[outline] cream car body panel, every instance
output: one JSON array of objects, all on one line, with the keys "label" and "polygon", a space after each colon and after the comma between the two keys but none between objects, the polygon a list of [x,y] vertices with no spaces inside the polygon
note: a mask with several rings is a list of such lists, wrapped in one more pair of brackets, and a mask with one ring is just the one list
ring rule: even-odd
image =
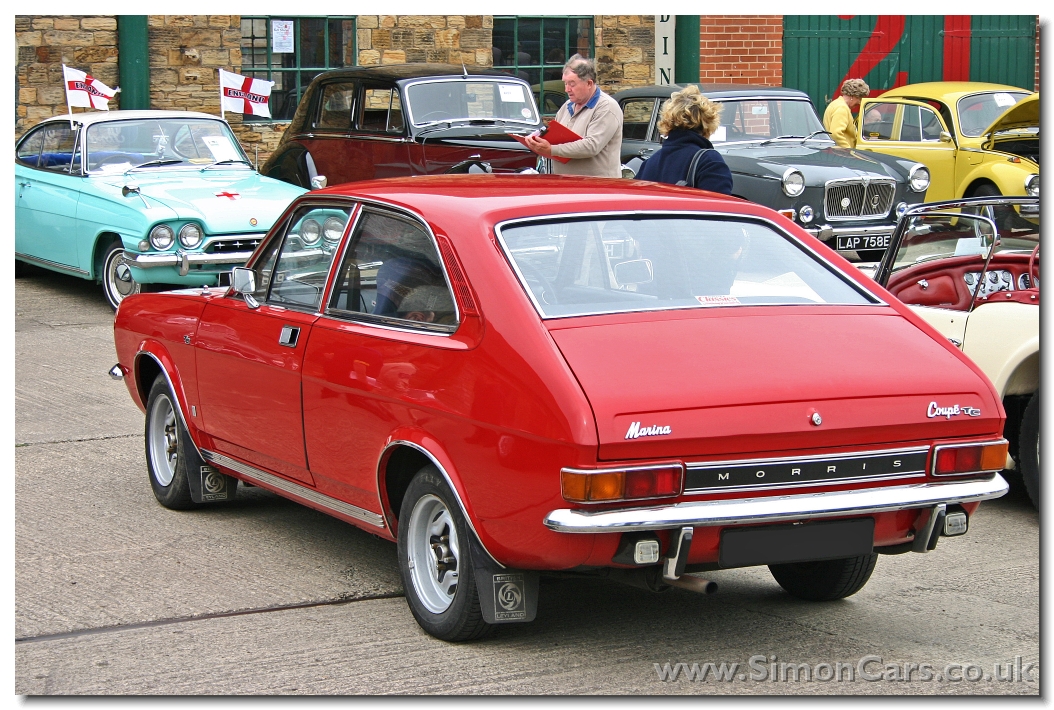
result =
[{"label": "cream car body panel", "polygon": [[975,362],[990,379],[1001,396],[1020,394],[1029,394],[1037,390],[1039,385],[1039,308],[1033,305],[1009,302],[1005,303],[989,303],[977,308],[969,314],[962,348],[963,352]]}]

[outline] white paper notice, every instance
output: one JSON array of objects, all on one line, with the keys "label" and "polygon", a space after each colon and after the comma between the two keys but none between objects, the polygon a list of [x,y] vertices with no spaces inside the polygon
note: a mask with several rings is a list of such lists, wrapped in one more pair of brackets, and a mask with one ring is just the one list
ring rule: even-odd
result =
[{"label": "white paper notice", "polygon": [[1001,107],[1005,107],[1013,105],[1016,103],[1015,97],[1013,95],[1006,93],[995,93],[994,98],[997,105]]},{"label": "white paper notice", "polygon": [[294,53],[294,22],[291,20],[272,20],[271,24],[272,28],[272,51],[275,53]]},{"label": "white paper notice", "polygon": [[756,105],[752,107],[752,115],[768,115],[768,107],[765,105]]},{"label": "white paper notice", "polygon": [[726,126],[720,125],[714,132],[710,137],[711,142],[721,142],[726,140]]},{"label": "white paper notice", "polygon": [[502,102],[508,102],[525,103],[525,97],[523,87],[519,85],[509,84],[499,84],[500,97]]},{"label": "white paper notice", "polygon": [[227,138],[220,136],[205,136],[201,138],[212,154],[215,161],[224,160],[240,160],[241,158],[237,151]]}]

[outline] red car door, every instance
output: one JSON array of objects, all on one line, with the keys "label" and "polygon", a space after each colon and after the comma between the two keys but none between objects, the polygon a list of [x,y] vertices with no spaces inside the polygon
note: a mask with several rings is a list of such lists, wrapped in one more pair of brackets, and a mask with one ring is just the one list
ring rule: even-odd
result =
[{"label": "red car door", "polygon": [[332,262],[350,214],[351,207],[307,204],[293,215],[284,234],[275,236],[256,265],[258,307],[253,307],[238,295],[211,301],[203,312],[195,340],[203,427],[221,452],[271,471],[309,484],[313,483],[305,450],[301,382],[304,354],[320,307]]}]

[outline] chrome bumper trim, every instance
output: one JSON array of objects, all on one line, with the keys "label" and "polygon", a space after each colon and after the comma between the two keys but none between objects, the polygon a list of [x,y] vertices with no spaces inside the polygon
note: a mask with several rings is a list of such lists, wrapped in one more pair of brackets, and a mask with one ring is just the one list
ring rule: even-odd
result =
[{"label": "chrome bumper trim", "polygon": [[260,470],[217,453],[202,449],[199,451],[206,461],[234,471],[253,482],[262,484],[266,487],[287,493],[312,503],[326,510],[356,519],[382,529],[387,527],[381,515],[344,502],[302,485]]},{"label": "chrome bumper trim", "polygon": [[125,250],[122,255],[122,261],[128,266],[139,268],[149,268],[178,266],[180,270],[180,275],[185,276],[189,271],[190,265],[195,264],[217,265],[228,264],[244,265],[252,255],[254,251],[247,251],[216,253],[187,252],[179,251],[172,253],[146,254],[138,254]]},{"label": "chrome bumper trim", "polygon": [[553,510],[544,519],[545,526],[557,532],[580,533],[600,533],[645,530],[675,529],[690,525],[696,527],[754,524],[842,516],[864,515],[908,509],[929,507],[939,503],[969,503],[1000,497],[1008,491],[1008,484],[998,473],[991,478],[947,483],[932,483],[742,499],[695,501],[664,506],[594,512],[568,509]]}]

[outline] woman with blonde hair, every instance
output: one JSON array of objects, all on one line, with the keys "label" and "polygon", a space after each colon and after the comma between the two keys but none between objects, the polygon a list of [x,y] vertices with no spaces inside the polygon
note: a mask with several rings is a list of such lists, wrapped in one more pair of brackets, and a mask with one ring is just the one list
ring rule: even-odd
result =
[{"label": "woman with blonde hair", "polygon": [[720,154],[714,148],[709,138],[720,126],[721,105],[708,100],[693,84],[671,95],[663,105],[658,125],[659,132],[666,137],[660,149],[644,162],[636,177],[640,179],[694,187],[700,189],[731,195],[733,183],[731,172]]}]

